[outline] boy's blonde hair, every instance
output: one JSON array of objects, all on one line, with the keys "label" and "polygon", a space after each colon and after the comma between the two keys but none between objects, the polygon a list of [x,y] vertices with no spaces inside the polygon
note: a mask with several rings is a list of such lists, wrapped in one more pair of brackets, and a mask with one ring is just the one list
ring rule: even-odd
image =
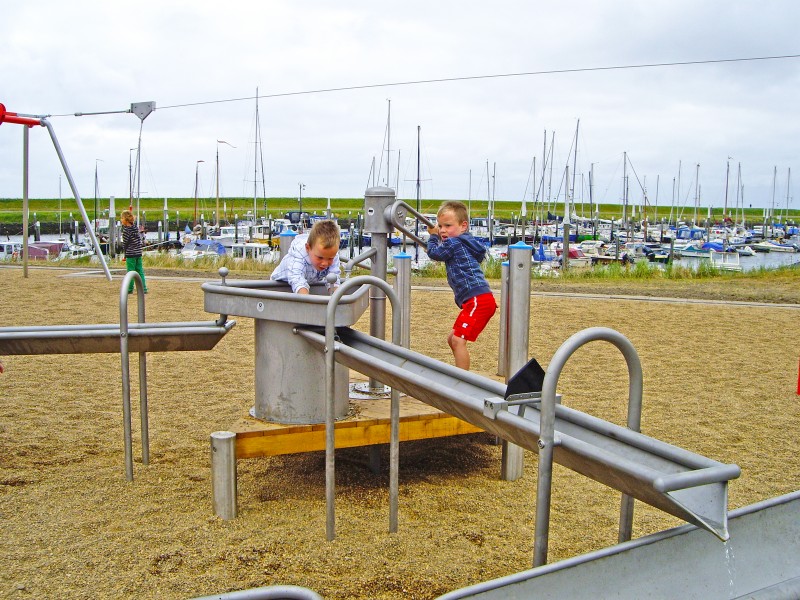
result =
[{"label": "boy's blonde hair", "polygon": [[134,218],[133,214],[131,210],[126,209],[121,212],[120,217],[120,222],[124,224],[131,224],[134,222]]},{"label": "boy's blonde hair", "polygon": [[340,231],[337,223],[332,220],[322,220],[316,222],[312,227],[308,236],[307,243],[312,248],[318,243],[324,248],[339,247],[341,242]]},{"label": "boy's blonde hair", "polygon": [[457,201],[447,201],[441,205],[437,213],[437,217],[444,212],[452,212],[458,223],[468,222],[469,218],[468,209],[464,203]]}]

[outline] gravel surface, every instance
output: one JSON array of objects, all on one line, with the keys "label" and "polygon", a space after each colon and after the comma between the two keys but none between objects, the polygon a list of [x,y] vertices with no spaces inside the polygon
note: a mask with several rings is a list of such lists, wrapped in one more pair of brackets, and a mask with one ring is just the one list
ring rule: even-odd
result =
[{"label": "gravel surface", "polygon": [[[337,539],[325,541],[324,452],[238,461],[239,518],[224,522],[213,515],[208,436],[246,415],[253,402],[253,325],[244,317],[213,351],[148,354],[151,461],[142,466],[138,432],[137,360],[131,361],[134,408],[135,481],[124,480],[119,354],[6,356],[0,388],[0,598],[178,599],[273,584],[305,585],[327,598],[434,598],[450,590],[529,568],[532,559],[537,455],[526,452],[524,477],[513,483],[499,480],[500,448],[487,433],[401,445],[399,532],[388,534],[388,462],[385,451],[381,474],[372,474],[364,448],[337,451]],[[534,294],[531,300],[530,353],[546,368],[551,356],[570,335],[589,326],[609,326],[623,333],[637,348],[644,370],[643,433],[722,462],[739,464],[743,473],[729,488],[730,509],[795,490],[800,479],[800,454],[796,451],[798,356],[798,285],[773,282],[759,290],[758,283],[727,281],[669,285],[533,283]],[[0,269],[0,326],[118,322],[119,276],[112,282],[67,272],[32,269],[27,280],[19,269]],[[616,544],[619,494],[569,470],[555,467],[549,557],[551,562]],[[628,383],[624,359],[613,346],[597,341],[575,352],[558,381],[566,405],[624,424]],[[412,349],[452,364],[445,338],[457,311],[448,289],[416,290],[412,299]],[[148,269],[150,294],[146,297],[148,321],[208,320],[198,282],[156,278],[159,272]],[[493,377],[497,366],[498,322],[496,316],[472,350],[473,370]],[[675,518],[636,502],[634,538],[680,524]],[[789,303],[792,307],[606,299],[611,294]],[[564,292],[585,293],[594,297],[563,297]],[[356,327],[369,330],[367,314]]]}]

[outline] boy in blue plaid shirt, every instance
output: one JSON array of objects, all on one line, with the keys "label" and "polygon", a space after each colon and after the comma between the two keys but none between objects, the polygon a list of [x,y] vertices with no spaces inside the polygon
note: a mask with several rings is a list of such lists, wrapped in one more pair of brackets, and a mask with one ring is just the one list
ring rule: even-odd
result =
[{"label": "boy in blue plaid shirt", "polygon": [[453,353],[456,366],[469,371],[470,355],[466,343],[475,341],[497,309],[497,305],[480,265],[486,254],[486,249],[482,243],[474,238],[469,232],[467,207],[461,202],[451,201],[443,203],[437,214],[437,227],[427,227],[431,236],[427,245],[427,254],[431,259],[445,262],[448,283],[454,292],[455,301],[461,310],[448,337],[448,343]]},{"label": "boy in blue plaid shirt", "polygon": [[330,288],[326,280],[327,275],[335,274],[337,278],[334,287],[339,285],[340,263],[338,254],[341,240],[338,224],[331,220],[324,220],[316,222],[309,233],[296,236],[292,243],[291,247],[271,276],[272,280],[284,281],[289,283],[293,292],[307,295],[310,291],[310,285],[316,283],[325,283]]}]

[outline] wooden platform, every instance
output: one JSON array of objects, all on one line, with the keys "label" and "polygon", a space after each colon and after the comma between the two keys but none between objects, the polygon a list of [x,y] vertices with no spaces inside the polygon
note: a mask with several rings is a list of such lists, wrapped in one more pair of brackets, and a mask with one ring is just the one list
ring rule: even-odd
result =
[{"label": "wooden platform", "polygon": [[[325,450],[325,424],[303,425],[286,425],[267,422],[247,416],[234,423],[229,430],[236,433],[236,459]],[[350,399],[351,415],[335,423],[335,448],[388,444],[390,440],[390,399]],[[417,440],[481,432],[480,428],[443,412],[413,398],[402,396],[400,400],[400,412],[399,441]]]}]

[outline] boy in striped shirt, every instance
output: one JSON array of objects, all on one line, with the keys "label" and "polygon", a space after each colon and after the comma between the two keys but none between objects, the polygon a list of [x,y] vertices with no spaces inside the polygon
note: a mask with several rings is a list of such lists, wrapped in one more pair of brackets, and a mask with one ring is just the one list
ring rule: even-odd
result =
[{"label": "boy in striped shirt", "polygon": [[[142,262],[143,244],[142,235],[136,226],[134,216],[131,210],[123,210],[120,215],[120,222],[122,226],[122,237],[127,271],[137,271],[141,277],[144,294],[148,293]],[[128,290],[128,294],[132,294],[135,285],[132,278]]]}]

